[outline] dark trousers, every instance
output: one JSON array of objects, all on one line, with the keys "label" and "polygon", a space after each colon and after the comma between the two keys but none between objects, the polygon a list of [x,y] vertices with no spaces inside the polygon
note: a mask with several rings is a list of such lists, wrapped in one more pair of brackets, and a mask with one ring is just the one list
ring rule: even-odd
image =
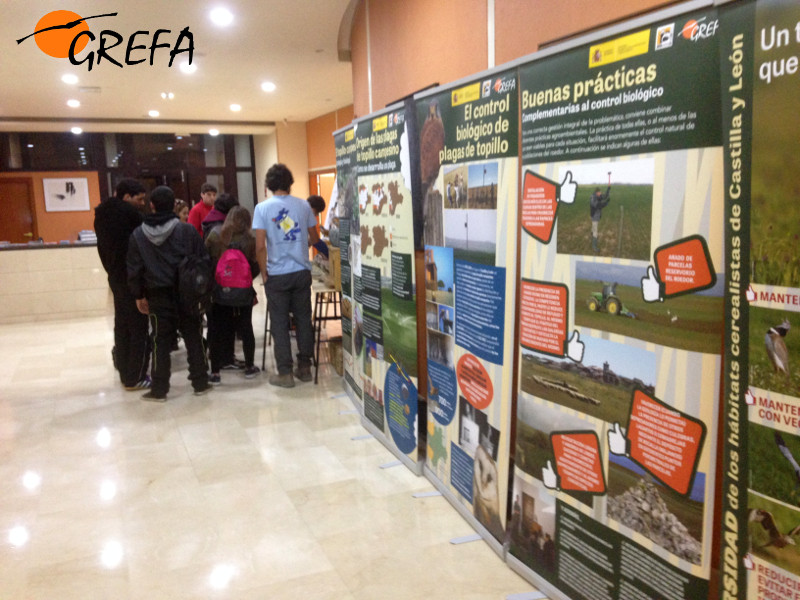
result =
[{"label": "dark trousers", "polygon": [[237,333],[242,341],[246,367],[254,366],[255,340],[252,324],[252,305],[236,307],[214,304],[208,314],[208,332],[209,350],[212,373],[218,373],[223,366],[232,362],[235,340]]},{"label": "dark trousers", "polygon": [[274,348],[277,367],[280,374],[292,373],[293,363],[291,348],[289,314],[293,314],[295,318],[298,349],[298,366],[307,367],[312,365],[314,342],[314,335],[311,318],[312,313],[311,302],[311,273],[307,269],[283,275],[269,275],[265,286],[268,302],[271,332],[274,340]]},{"label": "dark trousers", "polygon": [[116,367],[119,372],[121,382],[126,386],[133,386],[146,377],[149,362],[148,317],[138,311],[135,299],[126,285],[113,284],[111,288],[114,299],[115,320],[114,325],[114,350]]},{"label": "dark trousers", "polygon": [[151,373],[153,394],[166,396],[170,387],[171,363],[170,353],[179,330],[187,352],[190,380],[195,391],[206,387],[208,382],[207,366],[202,337],[202,317],[187,314],[179,309],[175,291],[171,289],[148,290],[148,299],[153,342],[153,352]]}]

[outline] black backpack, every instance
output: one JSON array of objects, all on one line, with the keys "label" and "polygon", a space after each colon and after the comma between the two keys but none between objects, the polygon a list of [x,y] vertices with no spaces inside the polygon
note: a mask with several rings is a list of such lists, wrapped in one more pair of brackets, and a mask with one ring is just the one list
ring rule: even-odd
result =
[{"label": "black backpack", "polygon": [[189,254],[182,259],[178,268],[178,297],[181,310],[186,313],[195,316],[203,315],[211,305],[212,297],[215,281],[210,258]]}]

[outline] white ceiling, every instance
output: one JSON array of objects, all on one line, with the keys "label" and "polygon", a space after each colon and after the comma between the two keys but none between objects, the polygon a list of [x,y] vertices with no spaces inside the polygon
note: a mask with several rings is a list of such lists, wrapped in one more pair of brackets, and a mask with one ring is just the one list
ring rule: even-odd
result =
[{"label": "white ceiling", "polygon": [[[260,132],[272,122],[305,121],[353,103],[351,63],[338,60],[339,29],[347,32],[355,0],[124,0],[102,1],[74,0],[67,6],[55,1],[2,0],[0,33],[0,130],[15,131],[68,129],[75,124],[87,131],[110,130],[108,120],[116,131],[171,131],[181,133],[201,133],[214,126],[223,133]],[[140,64],[119,68],[105,61],[87,71],[86,64],[74,67],[67,58],[59,59],[45,55],[32,37],[19,44],[15,41],[33,33],[40,18],[51,11],[67,9],[84,17],[115,12],[117,16],[91,19],[86,22],[97,39],[78,55],[79,60],[98,48],[101,29],[114,30],[125,38],[122,44],[108,53],[123,64],[129,35],[142,29],[150,34],[136,36],[136,45],[147,45],[148,50],[137,50],[133,57],[148,59]],[[173,31],[158,38],[160,43],[176,44],[179,31],[187,26],[193,35],[195,74],[183,74],[178,66],[189,54],[180,54],[169,69],[169,49],[156,50],[154,66],[149,66],[149,47],[156,28]],[[228,8],[234,14],[233,24],[223,28],[213,25],[208,14],[219,5]],[[80,80],[75,86],[64,84],[60,76],[73,72]],[[262,81],[273,81],[278,88],[270,94],[260,89]],[[78,99],[82,105],[75,109],[67,107],[67,99]],[[162,100],[161,92],[173,92],[174,100]],[[233,102],[242,106],[240,113],[228,109]],[[160,111],[156,120],[147,115],[150,110]],[[99,88],[99,92],[80,91],[80,87]]]}]

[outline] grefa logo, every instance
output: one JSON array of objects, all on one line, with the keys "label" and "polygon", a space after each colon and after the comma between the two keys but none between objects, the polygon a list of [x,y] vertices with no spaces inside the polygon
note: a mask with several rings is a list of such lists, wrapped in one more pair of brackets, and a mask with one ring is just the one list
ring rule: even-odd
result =
[{"label": "grefa logo", "polygon": [[719,28],[719,20],[708,21],[705,16],[699,20],[689,20],[683,27],[680,34],[686,39],[695,42],[701,39],[705,39],[713,37]]},{"label": "grefa logo", "polygon": [[[169,67],[173,65],[175,57],[183,53],[188,53],[187,62],[191,64],[194,50],[193,35],[187,25],[175,37],[169,29],[157,28],[152,34],[147,30],[138,30],[128,35],[126,44],[124,36],[110,29],[103,29],[97,36],[91,31],[87,22],[91,20],[117,16],[116,12],[83,17],[71,11],[57,10],[45,14],[36,24],[33,33],[16,40],[18,45],[32,37],[41,51],[54,58],[68,58],[73,65],[85,65],[90,72],[95,64],[99,67],[104,61],[120,68],[147,62],[152,66],[157,59],[166,60],[165,52],[159,49],[168,49]],[[91,43],[97,42],[97,48],[92,48],[81,60],[76,57]],[[173,39],[175,44],[169,43],[166,39]]]},{"label": "grefa logo", "polygon": [[516,79],[512,77],[508,79],[502,79],[498,78],[493,85],[495,92],[500,93],[504,93],[515,89],[516,85]]}]

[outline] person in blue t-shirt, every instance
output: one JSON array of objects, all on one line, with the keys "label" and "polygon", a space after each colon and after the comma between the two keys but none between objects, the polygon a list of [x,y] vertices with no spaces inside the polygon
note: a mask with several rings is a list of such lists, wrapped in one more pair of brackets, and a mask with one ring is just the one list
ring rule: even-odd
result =
[{"label": "person in blue t-shirt", "polygon": [[274,195],[254,208],[253,228],[256,238],[256,253],[267,296],[272,335],[275,341],[275,355],[278,372],[269,377],[270,384],[282,387],[294,387],[294,382],[289,325],[290,312],[295,317],[298,348],[298,364],[294,374],[301,381],[312,381],[311,367],[313,355],[314,337],[311,319],[311,266],[308,248],[318,241],[317,220],[307,201],[290,195],[291,186],[294,182],[291,171],[281,163],[271,166],[266,175],[266,188]]}]

